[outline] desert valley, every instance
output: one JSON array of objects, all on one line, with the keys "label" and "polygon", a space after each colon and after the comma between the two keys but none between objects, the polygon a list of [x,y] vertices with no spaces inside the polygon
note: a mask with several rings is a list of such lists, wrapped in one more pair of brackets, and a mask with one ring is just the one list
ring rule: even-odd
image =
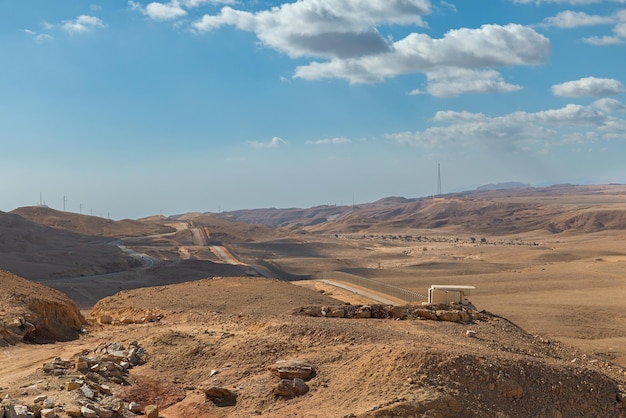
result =
[{"label": "desert valley", "polygon": [[[194,213],[117,221],[35,206],[0,213],[0,394],[4,416],[85,417],[251,417],[626,417],[626,238],[626,185],[559,185],[548,187],[485,188],[466,192],[414,199],[391,197],[367,204],[291,209],[261,209],[214,213]],[[424,304],[431,285],[475,286],[470,295],[471,304]]]}]

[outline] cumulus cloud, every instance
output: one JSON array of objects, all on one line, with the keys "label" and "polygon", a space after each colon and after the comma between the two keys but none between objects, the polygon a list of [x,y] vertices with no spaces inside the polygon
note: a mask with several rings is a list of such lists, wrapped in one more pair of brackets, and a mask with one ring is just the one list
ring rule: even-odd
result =
[{"label": "cumulus cloud", "polygon": [[586,13],[567,10],[559,13],[555,16],[544,19],[543,26],[552,26],[560,28],[574,28],[584,26],[589,26],[609,24],[614,23],[614,19],[606,16],[590,15]]},{"label": "cumulus cloud", "polygon": [[326,78],[343,78],[352,83],[376,83],[393,76],[422,72],[426,74],[430,84],[427,89],[429,93],[441,96],[452,96],[463,93],[476,92],[502,92],[518,90],[522,87],[506,83],[495,70],[479,70],[488,67],[541,64],[546,61],[550,51],[549,40],[531,28],[516,24],[502,25],[485,25],[477,29],[459,29],[450,31],[438,40],[423,34],[412,33],[405,38],[394,43],[391,52],[374,55],[369,55],[354,59],[333,59],[327,62],[316,62],[296,68],[295,77],[310,80]]},{"label": "cumulus cloud", "polygon": [[129,0],[128,4],[132,9],[140,12],[150,19],[160,21],[176,20],[185,17],[188,13],[186,10],[199,7],[206,4],[234,4],[236,0],[172,0],[166,3],[160,2],[152,2],[144,6],[141,3]]},{"label": "cumulus cloud", "polygon": [[85,15],[81,15],[74,20],[68,21],[64,21],[61,26],[61,28],[69,33],[74,34],[83,33],[91,31],[97,28],[104,28],[105,26],[102,20],[97,17]]},{"label": "cumulus cloud", "polygon": [[590,77],[586,77],[578,80],[570,81],[552,86],[551,88],[554,95],[568,97],[605,97],[620,94],[626,92],[626,89],[620,81],[614,79]]},{"label": "cumulus cloud", "polygon": [[139,11],[150,19],[164,21],[177,19],[186,16],[187,12],[185,11],[177,0],[173,0],[168,3],[163,3],[153,2],[148,4],[144,7],[139,3],[133,1],[129,1],[129,4],[133,10],[137,10]]},{"label": "cumulus cloud", "polygon": [[254,141],[249,141],[248,143],[254,148],[276,148],[281,146],[287,144],[287,142],[281,138],[277,137],[273,137],[270,141],[266,142]]},{"label": "cumulus cloud", "polygon": [[486,70],[480,71],[451,67],[445,67],[441,69],[426,73],[428,81],[427,93],[437,97],[450,97],[468,93],[497,93],[517,91],[523,88],[520,86],[506,83],[498,72],[494,70]]},{"label": "cumulus cloud", "polygon": [[352,83],[378,83],[398,75],[421,73],[426,74],[429,84],[424,91],[415,90],[409,94],[427,93],[442,97],[468,93],[486,93],[518,91],[522,86],[507,83],[493,67],[543,64],[550,53],[550,41],[530,27],[515,24],[503,25],[485,25],[475,29],[461,29],[451,30],[438,40],[422,33],[412,33],[397,41],[381,35],[377,27],[384,25],[409,25],[427,27],[422,18],[433,11],[429,0],[347,0],[339,2],[324,0],[301,0],[256,12],[250,12],[225,7],[216,15],[207,14],[191,25],[197,32],[208,32],[225,25],[234,26],[241,30],[253,32],[264,45],[282,52],[292,58],[305,58],[322,59],[295,68],[294,78],[313,80],[328,78],[344,79]]},{"label": "cumulus cloud", "polygon": [[589,106],[570,104],[558,109],[550,109],[533,113],[519,111],[501,116],[491,117],[481,113],[450,111],[438,111],[433,120],[437,124],[422,131],[386,134],[387,139],[397,143],[430,148],[457,146],[466,147],[483,146],[511,151],[530,148],[534,145],[540,148],[550,143],[570,141],[574,138],[579,141],[602,140],[626,140],[625,119],[614,116],[614,112],[624,112],[624,105],[615,99],[601,99]]},{"label": "cumulus cloud", "polygon": [[310,140],[306,141],[306,144],[321,145],[336,145],[351,144],[352,142],[349,138],[341,137],[337,137],[333,138],[328,138],[317,140]]},{"label": "cumulus cloud", "polygon": [[389,51],[392,43],[380,34],[376,27],[382,24],[425,26],[421,16],[431,13],[429,0],[346,0],[339,2],[334,2],[319,0],[302,0],[292,3],[286,3],[268,10],[253,13],[224,7],[218,15],[205,15],[192,26],[199,32],[207,32],[224,25],[232,25],[242,30],[254,32],[265,45],[283,52],[292,58],[303,57],[346,58]]}]

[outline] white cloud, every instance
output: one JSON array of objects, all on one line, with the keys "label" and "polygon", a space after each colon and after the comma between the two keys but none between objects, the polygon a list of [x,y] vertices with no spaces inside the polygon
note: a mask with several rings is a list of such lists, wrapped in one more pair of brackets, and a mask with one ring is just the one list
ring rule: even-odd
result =
[{"label": "white cloud", "polygon": [[598,46],[611,45],[619,44],[624,43],[624,40],[614,36],[603,36],[601,37],[594,36],[590,37],[583,38],[584,42],[589,44]]},{"label": "white cloud", "polygon": [[129,4],[133,10],[137,10],[149,18],[155,20],[159,20],[161,21],[178,19],[187,15],[187,13],[181,6],[179,1],[173,0],[168,3],[151,2],[147,6],[143,7],[140,3],[135,2],[131,0]]},{"label": "white cloud", "polygon": [[[429,0],[348,0],[332,2],[327,0],[301,0],[254,13],[225,7],[216,15],[205,15],[191,25],[197,32],[207,32],[230,24],[241,30],[253,32],[264,45],[282,52],[293,58],[320,58],[327,61],[313,62],[297,67],[293,77],[310,80],[329,78],[341,78],[353,83],[377,83],[402,74],[425,73],[429,81],[426,92],[438,96],[452,96],[465,93],[485,93],[518,91],[522,86],[507,83],[493,67],[542,64],[546,61],[550,51],[550,41],[530,27],[514,24],[504,25],[485,25],[477,29],[458,29],[449,31],[440,39],[434,39],[425,34],[413,33],[397,41],[382,36],[377,29],[382,25],[409,25],[426,26],[421,17],[432,12]],[[418,89],[409,94],[418,94]]]},{"label": "white cloud", "polygon": [[232,25],[242,30],[254,32],[265,45],[283,52],[293,58],[311,56],[329,58],[347,58],[390,51],[391,42],[380,34],[376,28],[380,24],[395,25],[412,25],[425,26],[421,16],[431,13],[430,2],[426,0],[347,0],[336,2],[320,0],[301,0],[293,3],[286,3],[268,10],[252,13],[224,7],[218,15],[205,15],[193,25],[196,30],[202,32],[210,31],[224,25]]},{"label": "white cloud", "polygon": [[338,145],[351,144],[352,142],[349,138],[341,137],[337,137],[333,138],[329,138],[317,140],[310,140],[306,141],[306,144],[321,145]]},{"label": "white cloud", "polygon": [[589,106],[583,106],[571,104],[557,109],[550,109],[534,113],[529,113],[520,111],[496,117],[490,117],[481,113],[450,111],[438,111],[433,120],[437,124],[422,131],[393,133],[385,136],[388,140],[402,144],[429,148],[444,147],[470,147],[483,146],[511,151],[535,147],[539,151],[551,143],[567,141],[616,140],[626,140],[626,121],[611,114],[616,111],[623,112],[625,105],[613,99],[602,99]]},{"label": "white cloud", "polygon": [[574,28],[584,26],[590,26],[608,24],[614,23],[614,19],[610,17],[595,15],[589,15],[583,12],[579,12],[567,10],[559,13],[555,16],[544,19],[543,25],[548,26],[552,26],[560,28]]},{"label": "white cloud", "polygon": [[32,37],[32,39],[39,43],[40,43],[48,41],[55,39],[50,35],[48,34],[38,33],[28,29],[24,29],[25,33]]},{"label": "white cloud", "polygon": [[602,97],[615,95],[626,92],[626,89],[620,81],[614,79],[590,77],[586,77],[578,80],[570,81],[552,86],[551,88],[554,95],[568,97]]},{"label": "white cloud", "polygon": [[101,19],[97,17],[85,15],[81,15],[74,20],[70,21],[64,21],[61,27],[66,31],[73,34],[80,33],[88,32],[94,29],[99,28],[104,28],[105,26]]},{"label": "white cloud", "polygon": [[602,111],[607,113],[618,112],[626,112],[626,105],[615,99],[609,98],[603,98],[594,102],[590,105]]},{"label": "white cloud", "polygon": [[479,71],[460,68],[454,68],[444,67],[442,69],[426,73],[428,80],[428,93],[437,97],[450,97],[468,93],[497,93],[517,91],[523,87],[506,83],[498,72],[494,70],[487,70]]},{"label": "white cloud", "polygon": [[281,146],[287,144],[287,142],[281,138],[277,137],[273,137],[269,142],[251,141],[247,142],[254,148],[276,148]]},{"label": "white cloud", "polygon": [[[539,64],[545,62],[550,50],[549,40],[529,27],[513,24],[504,26],[496,25],[485,25],[477,29],[460,29],[447,32],[442,39],[434,39],[424,34],[413,33],[393,44],[393,50],[387,53],[366,56],[355,59],[333,59],[327,62],[314,62],[308,65],[297,67],[295,77],[311,80],[325,78],[342,78],[354,83],[369,83],[382,82],[385,78],[420,72],[426,73],[432,85],[427,89],[431,94],[446,96],[469,92],[515,91],[521,87],[505,83],[497,72],[492,70],[476,71],[477,69],[498,66],[527,65]],[[447,87],[443,84],[454,82],[455,86]]]},{"label": "white cloud", "polygon": [[199,7],[208,4],[216,5],[235,4],[237,0],[172,0],[166,3],[158,2],[151,2],[144,7],[141,3],[129,0],[128,3],[132,10],[139,11],[150,19],[160,21],[176,20],[184,17],[188,14],[187,10]]}]

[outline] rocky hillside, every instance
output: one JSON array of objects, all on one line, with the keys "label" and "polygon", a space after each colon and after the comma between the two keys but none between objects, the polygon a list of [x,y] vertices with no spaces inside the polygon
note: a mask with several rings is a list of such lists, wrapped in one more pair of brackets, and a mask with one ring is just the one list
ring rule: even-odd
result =
[{"label": "rocky hillside", "polygon": [[367,233],[385,230],[427,229],[446,228],[467,232],[500,235],[542,230],[558,233],[565,231],[592,232],[614,229],[626,229],[626,185],[585,186],[561,185],[543,188],[486,189],[446,195],[435,198],[406,199],[401,197],[390,197],[375,202],[350,206],[322,206],[306,209],[264,209],[244,210],[222,213],[218,216],[241,222],[286,227],[301,227],[311,232],[334,233]]},{"label": "rocky hillside", "polygon": [[86,322],[75,303],[63,294],[55,290],[19,277],[5,271],[0,270],[0,299],[1,303],[0,318],[0,345],[4,346],[21,342],[43,343],[58,341],[65,341],[76,338]]},{"label": "rocky hillside", "polygon": [[174,232],[175,229],[156,222],[131,220],[127,219],[118,221],[68,212],[59,211],[43,206],[35,206],[31,207],[24,207],[16,209],[10,212],[30,221],[39,224],[48,226],[54,228],[77,233],[82,235],[108,237],[124,237],[143,236]]},{"label": "rocky hillside", "polygon": [[92,275],[125,270],[140,264],[138,261],[126,255],[114,245],[110,245],[111,239],[95,236],[90,236],[51,227],[27,220],[17,214],[0,212],[0,268],[29,279],[38,279],[56,277],[88,276]]},{"label": "rocky hillside", "polygon": [[49,358],[60,357],[2,387],[8,376],[0,374],[0,396],[11,400],[9,408],[21,408],[25,411],[45,410],[52,416],[98,416],[131,417],[140,412],[152,417],[291,417],[302,416],[337,417],[625,417],[626,370],[610,362],[537,335],[531,335],[505,319],[486,312],[469,311],[459,306],[413,307],[390,307],[383,305],[347,305],[322,293],[274,280],[254,278],[213,278],[200,281],[121,292],[98,303],[91,312],[87,333],[76,344],[75,353],[65,356],[47,346]]}]

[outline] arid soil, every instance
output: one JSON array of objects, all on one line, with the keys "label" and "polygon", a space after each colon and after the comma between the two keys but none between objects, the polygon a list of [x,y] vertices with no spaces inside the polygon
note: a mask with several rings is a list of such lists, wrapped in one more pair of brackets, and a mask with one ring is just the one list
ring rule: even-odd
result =
[{"label": "arid soil", "polygon": [[[77,400],[57,389],[61,380],[52,380],[40,370],[43,363],[57,356],[70,360],[104,342],[140,343],[147,353],[147,363],[132,369],[128,387],[112,384],[115,393],[129,401],[159,404],[162,417],[249,416],[283,416],[566,417],[625,416],[626,318],[624,314],[626,246],[622,240],[626,225],[626,186],[567,186],[509,191],[488,191],[429,199],[392,198],[357,207],[323,207],[306,210],[273,210],[219,214],[188,214],[166,219],[154,217],[122,225],[98,220],[93,226],[88,217],[29,207],[0,216],[0,267],[63,291],[81,307],[88,322],[78,327],[79,339],[43,345],[21,343],[0,349],[0,395],[27,400],[42,391],[68,405]],[[479,320],[452,322],[418,319],[357,319],[301,316],[293,313],[304,306],[369,305],[376,301],[317,280],[342,281],[338,271],[424,293],[433,284],[475,285],[471,301],[484,316]],[[290,399],[275,395],[280,379],[269,370],[276,361],[298,359],[314,367],[307,394]],[[41,315],[9,292],[5,299],[19,302],[0,312],[5,329],[18,325],[15,318]],[[237,394],[234,405],[220,407],[203,393],[207,386],[227,389]],[[3,284],[13,282],[14,276],[4,275]],[[41,287],[35,294],[55,295]],[[113,323],[98,323],[109,316]],[[268,224],[243,224],[233,220]]]}]

